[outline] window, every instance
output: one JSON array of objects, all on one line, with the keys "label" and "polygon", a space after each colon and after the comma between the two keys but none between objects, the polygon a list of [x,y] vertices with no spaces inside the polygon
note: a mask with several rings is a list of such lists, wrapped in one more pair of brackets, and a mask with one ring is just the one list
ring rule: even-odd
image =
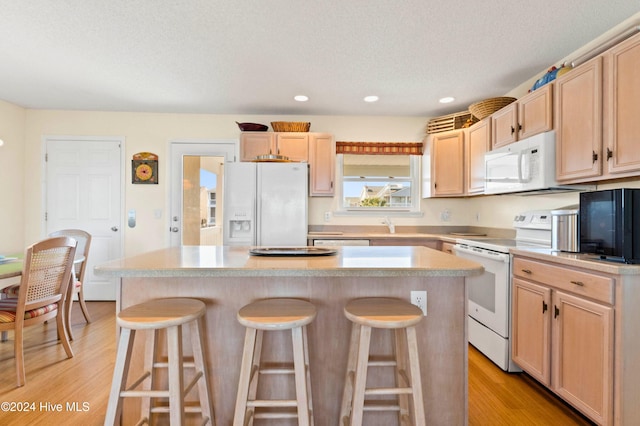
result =
[{"label": "window", "polygon": [[419,194],[419,177],[420,157],[416,155],[385,155],[337,154],[338,177],[341,181],[337,188],[340,201],[339,211],[346,212],[419,212],[420,201]]}]

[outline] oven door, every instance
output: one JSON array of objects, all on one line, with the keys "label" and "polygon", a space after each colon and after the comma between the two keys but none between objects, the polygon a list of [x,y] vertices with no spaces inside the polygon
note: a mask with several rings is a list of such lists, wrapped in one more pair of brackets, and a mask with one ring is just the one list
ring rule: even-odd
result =
[{"label": "oven door", "polygon": [[509,338],[509,316],[510,312],[509,277],[509,270],[510,258],[508,254],[456,244],[453,251],[458,256],[481,264],[485,269],[482,275],[467,278],[469,316],[473,318],[496,333],[505,338]]}]

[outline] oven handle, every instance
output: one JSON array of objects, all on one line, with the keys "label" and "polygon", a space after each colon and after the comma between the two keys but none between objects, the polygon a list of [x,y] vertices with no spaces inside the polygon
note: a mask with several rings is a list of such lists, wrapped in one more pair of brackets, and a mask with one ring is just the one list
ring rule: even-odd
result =
[{"label": "oven handle", "polygon": [[484,250],[478,251],[474,250],[465,246],[458,245],[454,245],[454,252],[459,251],[459,252],[468,254],[496,261],[500,261],[507,264],[510,260],[510,254],[500,253],[489,251]]}]

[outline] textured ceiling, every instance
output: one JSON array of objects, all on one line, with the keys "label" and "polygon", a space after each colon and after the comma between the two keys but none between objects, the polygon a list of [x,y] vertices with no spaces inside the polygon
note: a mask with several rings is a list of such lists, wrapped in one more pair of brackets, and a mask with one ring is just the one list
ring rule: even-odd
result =
[{"label": "textured ceiling", "polygon": [[[469,104],[490,97],[502,95],[640,11],[639,0],[541,0],[535,1],[489,0],[482,2],[466,0],[323,0],[235,0],[0,0],[0,99],[28,108],[87,110],[235,114],[436,116],[466,109]],[[444,107],[436,101],[443,96],[455,96],[457,101]],[[375,94],[381,98],[378,103],[363,103],[363,96]],[[303,93],[311,98],[307,103],[293,102],[292,97]]]}]

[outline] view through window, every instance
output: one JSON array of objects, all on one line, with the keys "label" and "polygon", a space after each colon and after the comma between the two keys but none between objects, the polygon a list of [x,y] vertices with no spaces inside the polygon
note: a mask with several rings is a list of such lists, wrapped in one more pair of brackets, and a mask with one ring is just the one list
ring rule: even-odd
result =
[{"label": "view through window", "polygon": [[418,161],[412,159],[410,155],[369,155],[341,154],[342,176],[342,209],[347,210],[367,210],[372,209],[395,210],[415,210],[417,202],[417,169]]}]

